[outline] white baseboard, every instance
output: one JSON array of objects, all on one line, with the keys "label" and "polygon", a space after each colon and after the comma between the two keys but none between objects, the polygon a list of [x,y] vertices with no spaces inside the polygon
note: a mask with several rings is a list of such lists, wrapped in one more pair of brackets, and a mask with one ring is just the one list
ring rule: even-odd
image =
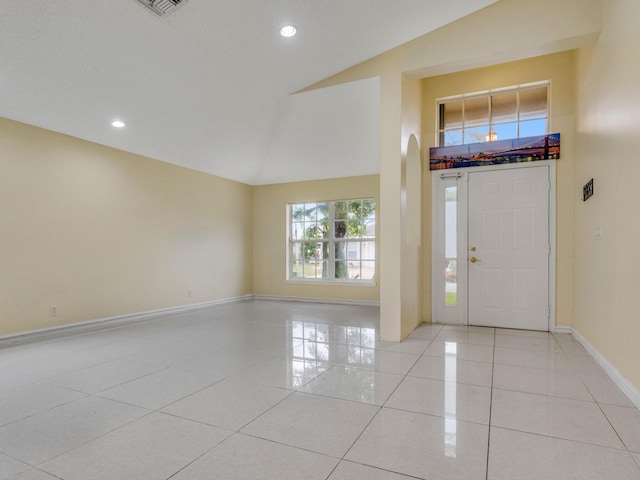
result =
[{"label": "white baseboard", "polygon": [[253,299],[253,295],[244,295],[246,296],[235,297],[174,307],[160,309],[108,317],[70,324],[62,325],[41,329],[21,332],[0,336],[0,347],[30,342],[64,334],[79,333],[96,329],[105,328],[122,324],[131,323],[207,308],[223,305],[249,301]]},{"label": "white baseboard", "polygon": [[553,328],[553,333],[568,334],[573,334],[573,328],[569,326],[563,325],[556,325],[554,329]]},{"label": "white baseboard", "polygon": [[356,300],[328,298],[308,297],[280,296],[274,295],[253,295],[254,300],[263,300],[282,301],[297,302],[310,303],[333,304],[339,305],[362,306],[377,307],[381,306],[379,301]]},{"label": "white baseboard", "polygon": [[630,400],[636,407],[640,409],[640,390],[625,377],[624,377],[614,365],[574,328],[567,327],[575,338],[594,359],[597,363]]},{"label": "white baseboard", "polygon": [[47,328],[14,333],[0,336],[0,347],[21,344],[41,340],[55,336],[85,332],[130,323],[148,320],[206,308],[255,300],[270,300],[330,304],[379,307],[379,302],[373,301],[334,299],[330,299],[310,297],[294,297],[263,295],[245,295],[243,296],[173,307],[108,317],[70,324],[55,326]]}]

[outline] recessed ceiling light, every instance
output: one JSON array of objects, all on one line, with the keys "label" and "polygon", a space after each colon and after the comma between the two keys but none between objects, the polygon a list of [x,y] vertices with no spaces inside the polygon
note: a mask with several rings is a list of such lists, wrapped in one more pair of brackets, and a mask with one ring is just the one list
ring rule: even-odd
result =
[{"label": "recessed ceiling light", "polygon": [[280,33],[282,36],[287,38],[292,37],[296,34],[297,30],[295,26],[291,25],[285,25],[280,29]]},{"label": "recessed ceiling light", "polygon": [[112,122],[112,126],[118,128],[123,128],[125,125],[125,123],[119,120],[117,120]]}]

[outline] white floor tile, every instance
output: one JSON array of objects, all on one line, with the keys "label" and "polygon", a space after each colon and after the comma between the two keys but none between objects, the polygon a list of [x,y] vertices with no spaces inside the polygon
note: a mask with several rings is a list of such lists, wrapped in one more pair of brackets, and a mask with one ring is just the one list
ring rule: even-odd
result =
[{"label": "white floor tile", "polygon": [[385,407],[393,408],[442,417],[485,424],[489,425],[489,416],[491,401],[491,388],[485,387],[412,377],[406,377],[387,401]]},{"label": "white floor tile", "polygon": [[497,329],[492,327],[477,326],[455,325],[443,325],[442,331],[452,331],[470,333],[490,334],[494,334]]},{"label": "white floor tile", "polygon": [[401,342],[392,342],[377,340],[373,346],[375,349],[395,352],[422,355],[430,344],[432,340],[427,340],[408,338]]},{"label": "white floor tile", "polygon": [[640,412],[637,408],[632,408],[609,405],[601,405],[601,407],[614,428],[624,443],[627,449],[640,454]]},{"label": "white floor tile", "polygon": [[496,328],[495,331],[496,335],[524,336],[527,337],[541,338],[545,339],[550,337],[550,334],[547,332],[535,331],[518,329]]},{"label": "white floor tile", "polygon": [[579,355],[588,356],[589,354],[581,344],[572,338],[567,338],[559,337],[561,338],[556,338],[556,340],[561,349],[568,355]]},{"label": "white floor tile", "polygon": [[377,405],[382,405],[389,397],[394,390],[403,379],[402,375],[391,374],[340,365],[336,365],[307,384],[301,391],[308,393]]},{"label": "white floor tile", "polygon": [[589,392],[598,403],[629,407],[635,406],[630,400],[615,384],[608,376],[591,374],[592,375],[582,375],[581,377]]},{"label": "white floor tile", "polygon": [[587,355],[575,355],[567,354],[566,356],[568,359],[571,366],[572,372],[582,376],[588,375],[591,376],[607,376],[606,372],[597,364],[593,358]]},{"label": "white floor tile", "polygon": [[40,468],[66,480],[140,480],[164,480],[189,464],[229,436],[231,432],[194,422],[158,413],[153,413],[94,440],[41,465]]},{"label": "white floor tile", "polygon": [[273,355],[273,353],[266,353],[252,350],[249,348],[246,350],[238,348],[234,346],[229,347],[217,350],[175,362],[172,366],[181,370],[186,370],[205,375],[221,377],[225,377],[264,361]]},{"label": "white floor tile", "polygon": [[496,335],[495,342],[495,347],[513,348],[517,349],[532,350],[544,352],[562,352],[560,347],[553,337],[549,335],[542,337],[534,336],[508,335]]},{"label": "white floor tile", "polygon": [[[161,319],[157,319],[140,322],[124,326],[120,329],[113,330],[115,333],[136,338],[143,338],[150,341],[159,342],[165,342],[170,343],[183,340],[188,336],[188,332],[186,328],[179,325],[179,320],[175,317],[167,317],[166,322]],[[173,325],[167,322],[173,323]]]},{"label": "white floor tile", "polygon": [[91,393],[95,393],[130,381],[160,370],[160,367],[140,363],[125,359],[108,362],[92,367],[64,374],[54,378],[50,382],[54,385],[82,392]]},{"label": "white floor tile", "polygon": [[384,407],[367,428],[346,456],[347,460],[424,479],[434,480],[457,479],[483,479],[486,468],[488,437],[488,426],[390,409]]},{"label": "white floor tile", "polygon": [[172,368],[168,368],[100,392],[100,396],[153,410],[161,408],[218,382],[223,378]]},{"label": "white floor tile", "polygon": [[434,340],[432,344],[428,347],[424,353],[425,356],[450,357],[454,357],[462,360],[466,360],[493,363],[493,356],[494,348],[493,346],[469,344],[454,342],[449,342]]},{"label": "white floor tile", "polygon": [[439,333],[434,340],[437,342],[453,342],[478,345],[493,346],[494,344],[494,333],[484,333],[456,331],[450,331],[446,330]]},{"label": "white floor tile", "polygon": [[588,401],[593,401],[592,397],[584,385],[581,379],[576,375],[551,370],[547,370],[496,364],[494,368],[493,384],[494,388],[546,395],[550,395]]},{"label": "white floor tile", "polygon": [[420,355],[403,353],[360,347],[347,347],[347,357],[339,363],[342,365],[367,369],[379,372],[404,375],[408,372],[420,357]]},{"label": "white floor tile", "polygon": [[623,449],[623,445],[596,403],[563,398],[494,389],[493,394],[491,412],[491,422],[492,426],[589,443],[602,446]]},{"label": "white floor tile", "polygon": [[266,385],[251,383],[239,380],[226,379],[166,407],[162,411],[170,414],[223,428],[235,432],[284,399],[293,392],[286,390]]},{"label": "white floor tile", "polygon": [[152,479],[278,479],[345,480],[464,479],[485,480],[489,455],[489,479],[528,480],[640,480],[640,413],[572,335],[457,325],[423,324],[401,343],[380,341],[379,308],[272,301],[253,301],[210,308],[73,335],[60,335],[39,341],[0,348],[0,480]]},{"label": "white floor tile", "polygon": [[0,453],[0,480],[6,480],[13,477],[19,473],[27,470],[31,468],[30,466],[24,463],[19,461]]},{"label": "white floor tile", "polygon": [[243,433],[340,458],[342,457],[378,411],[378,407],[360,403],[300,393],[296,393],[283,401],[241,430]]},{"label": "white floor tile", "polygon": [[541,352],[534,350],[530,350],[500,347],[495,347],[495,363],[498,364],[543,369],[554,370],[559,372],[574,373],[571,362],[563,353],[557,353],[541,354]]},{"label": "white floor tile", "polygon": [[241,480],[298,480],[302,478],[310,480],[325,480],[339,460],[330,457],[269,441],[240,434],[236,434],[231,437],[178,473],[170,480],[199,480],[208,479]]},{"label": "white floor tile", "polygon": [[143,416],[148,412],[140,408],[96,397],[87,397],[15,422],[0,428],[0,451],[35,466],[45,461],[79,446],[123,425]]},{"label": "white floor tile", "polygon": [[88,349],[84,349],[62,353],[53,357],[48,365],[49,368],[53,368],[59,373],[63,373],[70,372],[90,367],[115,360],[131,356],[149,348],[157,347],[157,342],[144,339],[130,339],[123,341],[98,346]]},{"label": "white floor tile", "polygon": [[634,463],[629,453],[625,451],[582,443],[513,431],[492,427],[489,454],[488,480],[605,480],[639,480],[640,470]]},{"label": "white floor tile", "polygon": [[408,375],[418,377],[451,382],[469,384],[490,387],[492,384],[493,366],[491,363],[470,361],[451,356],[441,357],[426,356],[420,358],[416,364],[410,371]]},{"label": "white floor tile", "polygon": [[6,477],[10,480],[59,480],[59,478],[51,475],[38,469],[34,468],[30,468],[30,469],[22,472],[14,476]]},{"label": "white floor tile", "polygon": [[298,390],[324,372],[332,365],[326,362],[311,360],[307,360],[289,355],[283,356],[279,356],[243,370],[234,375],[235,378],[240,378],[250,382],[260,383],[280,388],[294,390]]},{"label": "white floor tile", "polygon": [[119,342],[123,342],[131,339],[129,336],[106,330],[97,331],[63,336],[53,339],[49,342],[52,347],[57,347],[64,351],[73,350],[81,350],[90,349],[110,344],[113,345]]},{"label": "white floor tile", "polygon": [[77,392],[67,389],[44,383],[39,383],[18,387],[8,390],[0,391],[0,426],[5,425],[12,422],[81,398],[85,396],[83,393]]},{"label": "white floor tile", "polygon": [[347,461],[342,461],[331,475],[328,480],[403,480],[411,480],[412,477],[409,477],[384,470]]},{"label": "white floor tile", "polygon": [[352,347],[365,348],[357,342],[355,345],[348,345],[343,341],[338,343],[328,342],[317,342],[312,340],[302,339],[297,339],[291,343],[291,355],[296,358],[309,361],[316,361],[326,363],[332,365],[343,361],[347,356],[347,352],[348,348]]},{"label": "white floor tile", "polygon": [[125,360],[139,363],[157,369],[162,369],[174,366],[180,361],[186,358],[190,358],[197,355],[192,350],[188,348],[188,341],[177,342],[163,346],[156,346],[133,355],[127,356]]},{"label": "white floor tile", "polygon": [[2,375],[2,380],[0,383],[0,392],[18,387],[32,384],[37,382],[41,382],[56,376],[59,372],[39,365],[39,362],[31,365],[28,361],[19,365],[13,365],[9,367],[1,367]]},{"label": "white floor tile", "polygon": [[411,333],[408,338],[412,339],[427,340],[433,340],[443,328],[442,325],[434,324],[422,324]]}]

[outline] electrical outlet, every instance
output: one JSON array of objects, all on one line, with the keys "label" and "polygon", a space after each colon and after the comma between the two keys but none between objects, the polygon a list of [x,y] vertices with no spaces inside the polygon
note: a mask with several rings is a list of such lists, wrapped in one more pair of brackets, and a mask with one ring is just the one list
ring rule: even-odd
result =
[{"label": "electrical outlet", "polygon": [[57,316],[58,310],[58,309],[57,305],[54,305],[50,306],[50,316],[54,317]]},{"label": "electrical outlet", "polygon": [[188,291],[188,298],[192,298],[192,291],[190,288]]}]

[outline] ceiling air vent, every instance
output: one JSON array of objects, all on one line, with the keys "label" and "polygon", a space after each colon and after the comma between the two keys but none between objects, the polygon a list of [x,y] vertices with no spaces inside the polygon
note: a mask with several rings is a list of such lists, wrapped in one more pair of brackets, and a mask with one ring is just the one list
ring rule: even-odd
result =
[{"label": "ceiling air vent", "polygon": [[173,12],[181,5],[187,3],[187,0],[137,0],[141,3],[159,15],[163,16]]}]

